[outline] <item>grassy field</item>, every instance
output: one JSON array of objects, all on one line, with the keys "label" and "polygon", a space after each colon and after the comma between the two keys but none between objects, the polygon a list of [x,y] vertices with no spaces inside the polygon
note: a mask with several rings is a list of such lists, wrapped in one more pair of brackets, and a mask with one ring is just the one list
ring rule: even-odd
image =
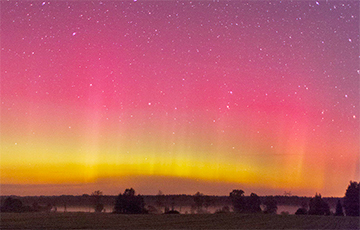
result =
[{"label": "grassy field", "polygon": [[192,215],[121,215],[106,213],[6,213],[1,213],[0,229],[21,229],[25,228],[40,229],[141,229],[236,229],[360,229],[359,217],[311,216],[297,216],[293,215],[283,216],[279,215],[245,214],[214,214]]}]

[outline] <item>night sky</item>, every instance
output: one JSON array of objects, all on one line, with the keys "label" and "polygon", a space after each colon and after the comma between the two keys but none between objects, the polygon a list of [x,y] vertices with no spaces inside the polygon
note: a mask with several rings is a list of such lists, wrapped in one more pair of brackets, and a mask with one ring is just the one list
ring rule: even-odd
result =
[{"label": "night sky", "polygon": [[246,193],[255,192],[260,195],[279,194],[289,191],[296,195],[314,195],[316,191],[326,196],[343,196],[350,180],[359,180],[359,53],[359,1],[145,1],[8,1],[1,1],[1,145],[0,178],[2,185],[2,194],[30,195],[37,194],[81,194],[101,190],[106,194],[117,194],[130,186],[142,194],[156,194],[159,189],[165,193],[192,194],[198,191],[208,194],[226,195],[233,189],[243,189]]}]

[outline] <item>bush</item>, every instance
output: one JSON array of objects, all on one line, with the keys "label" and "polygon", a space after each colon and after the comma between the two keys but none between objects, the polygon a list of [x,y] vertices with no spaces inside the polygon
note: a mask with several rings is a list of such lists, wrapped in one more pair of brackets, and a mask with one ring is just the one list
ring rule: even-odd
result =
[{"label": "bush", "polygon": [[175,210],[171,210],[164,213],[165,214],[180,214],[180,212]]},{"label": "bush", "polygon": [[307,214],[307,210],[304,208],[299,208],[295,213],[295,215],[306,215]]},{"label": "bush", "polygon": [[217,209],[215,212],[215,214],[226,213],[230,213],[230,208],[227,206],[222,207],[221,209]]},{"label": "bush", "polygon": [[289,215],[289,212],[287,211],[282,211],[280,214],[283,216],[285,216]]},{"label": "bush", "polygon": [[276,214],[277,210],[277,203],[273,196],[270,196],[266,197],[264,202],[265,208],[264,213],[269,214]]},{"label": "bush", "polygon": [[2,207],[1,208],[1,212],[23,212],[23,206],[22,202],[18,199],[15,199],[11,197],[7,197],[4,202]]},{"label": "bush", "polygon": [[95,206],[95,212],[102,212],[104,209],[104,205],[100,203],[97,203]]}]

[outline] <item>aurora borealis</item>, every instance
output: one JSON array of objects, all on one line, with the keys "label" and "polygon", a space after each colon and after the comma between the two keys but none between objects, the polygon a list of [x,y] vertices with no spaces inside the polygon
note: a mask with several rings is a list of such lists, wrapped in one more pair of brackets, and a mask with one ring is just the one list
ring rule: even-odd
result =
[{"label": "aurora borealis", "polygon": [[115,194],[131,186],[143,194],[156,194],[159,189],[166,193],[193,194],[199,190],[206,194],[227,194],[234,188],[250,189],[259,194],[282,194],[285,190],[297,195],[314,195],[316,191],[326,196],[343,196],[349,180],[359,180],[359,1],[143,1],[1,1],[1,164],[0,175],[2,194],[54,194],[54,188],[58,194],[80,194],[100,189],[106,194]]}]

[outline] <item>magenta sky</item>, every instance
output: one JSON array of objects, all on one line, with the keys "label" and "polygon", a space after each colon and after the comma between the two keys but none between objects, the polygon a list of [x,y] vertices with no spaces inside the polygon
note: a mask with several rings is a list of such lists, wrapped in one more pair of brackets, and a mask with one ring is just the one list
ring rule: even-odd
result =
[{"label": "magenta sky", "polygon": [[100,189],[106,194],[116,194],[131,186],[143,194],[156,194],[159,189],[166,193],[194,193],[199,190],[206,194],[227,194],[235,187],[260,194],[281,194],[286,190],[298,195],[312,195],[319,192],[326,196],[342,196],[350,180],[359,180],[359,1],[353,1],[145,1],[134,1],[19,1],[1,2],[1,171],[2,194],[81,194]]}]

